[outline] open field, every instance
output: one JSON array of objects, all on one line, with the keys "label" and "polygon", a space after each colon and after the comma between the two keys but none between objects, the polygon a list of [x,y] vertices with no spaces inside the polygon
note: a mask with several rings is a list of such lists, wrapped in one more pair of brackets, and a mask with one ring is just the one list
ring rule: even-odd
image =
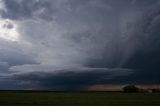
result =
[{"label": "open field", "polygon": [[0,106],[160,106],[160,94],[148,93],[116,93],[98,92],[85,92],[81,93],[75,92],[71,93],[55,92],[0,92]]}]

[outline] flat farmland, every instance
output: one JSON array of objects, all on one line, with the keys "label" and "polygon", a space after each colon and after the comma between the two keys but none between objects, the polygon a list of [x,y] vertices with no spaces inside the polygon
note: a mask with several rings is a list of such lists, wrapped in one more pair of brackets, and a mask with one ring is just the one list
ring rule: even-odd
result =
[{"label": "flat farmland", "polygon": [[122,93],[94,92],[0,92],[0,106],[160,106],[160,94],[158,93]]}]

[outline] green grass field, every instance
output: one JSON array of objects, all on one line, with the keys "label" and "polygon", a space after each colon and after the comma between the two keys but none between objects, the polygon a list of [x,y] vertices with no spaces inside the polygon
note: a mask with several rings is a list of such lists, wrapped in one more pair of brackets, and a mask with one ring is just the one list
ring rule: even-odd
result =
[{"label": "green grass field", "polygon": [[160,106],[160,94],[144,93],[129,93],[131,94],[125,93],[109,93],[99,92],[91,93],[93,92],[83,93],[63,93],[45,92],[44,93],[38,92],[32,93],[26,92],[28,93],[22,92],[0,92],[0,106]]}]

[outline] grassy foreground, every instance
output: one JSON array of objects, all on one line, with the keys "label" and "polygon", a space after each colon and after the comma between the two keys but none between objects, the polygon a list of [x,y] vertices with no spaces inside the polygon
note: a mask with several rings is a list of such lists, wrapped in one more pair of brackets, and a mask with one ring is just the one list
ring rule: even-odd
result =
[{"label": "grassy foreground", "polygon": [[142,93],[129,93],[131,94],[125,93],[111,93],[97,92],[91,93],[93,92],[81,93],[63,93],[45,92],[32,92],[28,93],[22,92],[0,92],[0,106],[160,106],[160,94]]}]

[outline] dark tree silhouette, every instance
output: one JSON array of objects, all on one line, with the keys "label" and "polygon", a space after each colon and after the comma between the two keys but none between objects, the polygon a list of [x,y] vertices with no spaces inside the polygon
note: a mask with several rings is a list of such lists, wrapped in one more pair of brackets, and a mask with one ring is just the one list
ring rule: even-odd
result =
[{"label": "dark tree silhouette", "polygon": [[156,93],[160,92],[160,89],[159,88],[156,88],[152,89],[153,94],[154,93]]},{"label": "dark tree silhouette", "polygon": [[134,85],[128,85],[123,88],[123,92],[130,93],[139,92],[139,88],[138,88]]}]

